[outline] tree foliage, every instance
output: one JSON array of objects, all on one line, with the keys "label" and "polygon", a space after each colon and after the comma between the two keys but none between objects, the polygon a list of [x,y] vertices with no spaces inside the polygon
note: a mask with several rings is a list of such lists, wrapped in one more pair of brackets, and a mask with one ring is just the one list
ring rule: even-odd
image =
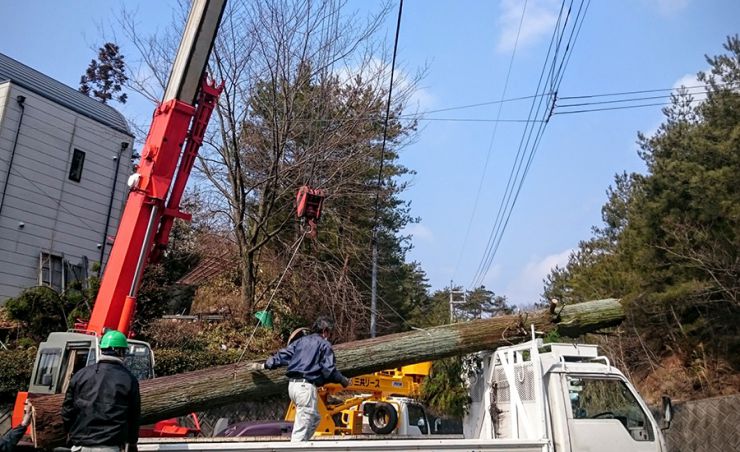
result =
[{"label": "tree foliage", "polygon": [[740,80],[740,39],[733,35],[725,43],[726,54],[706,58],[712,69],[698,74],[698,79],[707,85],[707,99],[699,102],[683,90],[674,95],[670,106],[664,109],[665,121],[652,136],[638,134],[639,154],[647,166],[647,174],[618,174],[608,192],[608,200],[602,210],[603,227],[593,228],[593,237],[580,243],[564,268],[557,268],[547,277],[543,299],[556,298],[571,302],[607,297],[621,297],[629,302],[629,316],[656,355],[671,352],[680,354],[689,365],[695,357],[697,350],[730,363],[735,370],[740,369],[737,352],[740,320],[740,255]]},{"label": "tree foliage", "polygon": [[8,299],[4,307],[10,318],[21,322],[26,336],[36,342],[40,342],[46,338],[50,332],[63,331],[73,327],[76,320],[88,317],[99,286],[97,278],[90,278],[86,287],[83,288],[79,282],[74,282],[64,292],[60,293],[49,287],[45,286],[32,287],[23,291],[16,297]]},{"label": "tree foliage", "polygon": [[121,92],[128,79],[125,66],[124,57],[120,52],[119,46],[111,42],[108,42],[98,49],[98,54],[97,59],[93,59],[86,70],[85,74],[81,76],[79,91],[88,96],[92,96],[104,104],[111,100],[115,100],[121,103],[126,103],[127,99],[127,94]]}]

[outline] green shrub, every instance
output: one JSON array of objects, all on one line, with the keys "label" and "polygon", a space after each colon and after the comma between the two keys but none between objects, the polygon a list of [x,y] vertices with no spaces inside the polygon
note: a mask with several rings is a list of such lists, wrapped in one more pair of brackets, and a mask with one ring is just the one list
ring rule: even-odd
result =
[{"label": "green shrub", "polygon": [[33,347],[26,349],[20,349],[0,350],[0,382],[0,403],[8,403],[14,400],[18,391],[23,391],[27,390],[35,358],[36,351]]},{"label": "green shrub", "polygon": [[49,287],[39,286],[26,289],[16,297],[7,300],[4,308],[10,318],[23,324],[25,335],[36,343],[40,342],[46,338],[50,332],[59,331],[65,331],[73,325],[76,319],[89,317],[91,305],[99,286],[97,278],[89,278],[88,288],[83,288],[79,282],[73,282],[62,295]]}]

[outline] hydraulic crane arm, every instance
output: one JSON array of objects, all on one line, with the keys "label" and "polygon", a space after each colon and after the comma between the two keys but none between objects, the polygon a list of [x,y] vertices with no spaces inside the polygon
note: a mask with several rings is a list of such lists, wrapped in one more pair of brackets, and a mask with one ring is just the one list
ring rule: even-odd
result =
[{"label": "hydraulic crane arm", "polygon": [[99,335],[106,329],[116,329],[128,334],[144,269],[148,262],[156,259],[167,243],[174,218],[191,219],[188,214],[180,211],[180,202],[211,114],[222,88],[206,80],[204,70],[207,64],[225,6],[227,0],[194,0],[162,102],[155,111],[137,171],[129,180],[131,190],[114,241],[87,329]]}]

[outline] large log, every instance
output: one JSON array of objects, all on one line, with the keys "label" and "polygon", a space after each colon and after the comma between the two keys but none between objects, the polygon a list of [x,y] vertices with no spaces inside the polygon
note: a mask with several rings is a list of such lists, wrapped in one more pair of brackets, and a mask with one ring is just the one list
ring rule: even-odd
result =
[{"label": "large log", "polygon": [[[595,301],[525,314],[498,317],[417,330],[336,345],[335,350],[338,368],[347,376],[355,376],[409,364],[491,349],[525,340],[529,337],[529,326],[534,325],[537,331],[545,333],[555,330],[562,336],[575,337],[584,333],[619,324],[625,318],[622,306],[616,298]],[[141,382],[142,410],[142,424],[251,399],[256,399],[286,391],[287,381],[283,370],[269,371],[249,371],[249,363],[244,363],[216,367]],[[37,447],[52,447],[65,442],[59,413],[63,395],[37,397],[31,401],[35,412],[33,427],[34,437]]]}]

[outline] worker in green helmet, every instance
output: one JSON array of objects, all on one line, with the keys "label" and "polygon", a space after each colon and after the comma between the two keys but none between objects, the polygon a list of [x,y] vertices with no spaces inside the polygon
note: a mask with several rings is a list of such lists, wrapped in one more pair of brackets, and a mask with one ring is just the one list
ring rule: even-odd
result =
[{"label": "worker in green helmet", "polygon": [[65,428],[73,451],[90,452],[104,452],[137,451],[140,410],[140,396],[138,380],[124,365],[123,360],[128,349],[128,341],[123,333],[111,329],[105,333],[100,342],[101,356],[97,363],[88,366],[80,370],[72,377],[63,402],[62,413]]}]

